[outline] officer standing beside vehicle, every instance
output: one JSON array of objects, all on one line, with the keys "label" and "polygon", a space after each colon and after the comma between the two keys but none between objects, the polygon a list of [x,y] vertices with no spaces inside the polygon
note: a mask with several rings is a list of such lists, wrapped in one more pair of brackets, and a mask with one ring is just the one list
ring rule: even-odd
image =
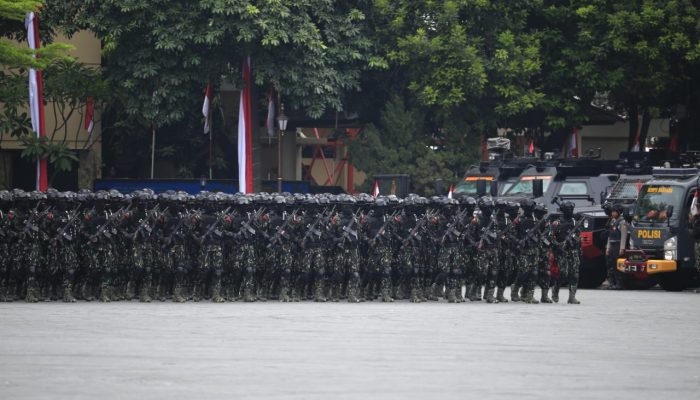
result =
[{"label": "officer standing beside vehicle", "polygon": [[628,231],[628,227],[623,215],[624,210],[622,204],[616,204],[612,207],[610,224],[608,226],[608,238],[606,248],[607,276],[609,285],[608,289],[622,289],[622,283],[616,269],[617,261],[618,258],[624,257],[627,247]]}]

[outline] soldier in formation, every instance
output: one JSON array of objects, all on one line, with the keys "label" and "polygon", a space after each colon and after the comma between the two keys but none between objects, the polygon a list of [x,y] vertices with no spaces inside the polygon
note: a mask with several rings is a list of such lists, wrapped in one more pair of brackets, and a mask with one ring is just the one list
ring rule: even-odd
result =
[{"label": "soldier in formation", "polygon": [[[569,285],[569,303],[576,303],[579,258],[578,227],[572,203],[561,203],[559,216],[549,215],[545,207],[528,199],[517,203],[489,198],[409,197],[356,195],[229,194],[202,192],[196,195],[172,191],[156,194],[146,188],[125,195],[117,191],[27,192],[17,190],[0,192],[0,301],[84,301],[154,300],[179,302],[209,300],[214,302],[278,300],[284,302],[311,300],[318,302],[345,300],[349,302],[409,300],[415,303],[442,299],[453,303],[484,300],[489,303],[507,302],[504,290],[511,284],[511,300],[537,304],[534,287],[541,286],[541,303],[557,302],[561,285]],[[611,252],[622,251],[614,246],[616,236],[612,236]]]}]

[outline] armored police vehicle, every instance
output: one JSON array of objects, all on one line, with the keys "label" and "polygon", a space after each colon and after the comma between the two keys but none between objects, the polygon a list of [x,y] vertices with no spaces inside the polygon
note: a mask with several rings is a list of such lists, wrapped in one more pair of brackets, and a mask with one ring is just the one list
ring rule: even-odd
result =
[{"label": "armored police vehicle", "polygon": [[[637,194],[644,183],[652,178],[653,155],[647,152],[622,152],[616,169],[621,173],[615,183],[606,189],[607,194],[602,207],[589,211],[584,212],[584,219],[580,235],[582,257],[588,260],[580,275],[580,286],[585,287],[599,287],[606,278],[606,272],[605,250],[607,243],[607,225],[610,219],[610,213],[613,205],[622,204],[625,209],[631,208],[637,198]],[[640,285],[626,285],[634,288],[640,288]]]},{"label": "armored police vehicle", "polygon": [[[579,218],[589,213],[601,211],[600,207],[610,188],[617,180],[616,168],[617,160],[599,160],[600,150],[590,150],[584,157],[573,159],[564,159],[553,161],[544,160],[524,170],[520,176],[518,182],[508,189],[503,196],[504,200],[518,201],[524,198],[531,198],[545,205],[550,212],[550,218],[558,213],[558,206],[561,202],[570,201],[575,204],[575,212]],[[579,285],[583,287],[598,287],[605,276],[605,263],[601,253],[586,249],[582,254]],[[581,224],[585,227],[586,219]]]},{"label": "armored police vehicle", "polygon": [[629,280],[657,282],[667,291],[679,291],[697,282],[698,274],[695,265],[694,242],[689,230],[689,215],[692,202],[700,182],[700,174],[697,168],[654,168],[652,179],[641,186],[634,208],[630,230],[630,249],[626,253],[626,257],[617,260],[617,269]]}]

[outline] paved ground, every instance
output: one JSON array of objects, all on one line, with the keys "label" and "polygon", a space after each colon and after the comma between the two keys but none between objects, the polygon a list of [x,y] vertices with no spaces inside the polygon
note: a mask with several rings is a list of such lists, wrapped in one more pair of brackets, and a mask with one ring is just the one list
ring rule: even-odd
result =
[{"label": "paved ground", "polygon": [[225,399],[410,399],[499,398],[516,400],[558,398],[625,399],[642,398],[697,399],[700,395],[700,294],[653,291],[580,291],[582,305],[460,304],[365,303],[361,304],[272,303],[184,304],[160,303],[0,304],[0,398],[5,399]]}]

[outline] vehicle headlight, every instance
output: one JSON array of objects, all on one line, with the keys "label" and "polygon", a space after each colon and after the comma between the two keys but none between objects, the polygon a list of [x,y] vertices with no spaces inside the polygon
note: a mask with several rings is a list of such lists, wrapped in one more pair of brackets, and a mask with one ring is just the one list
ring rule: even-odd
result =
[{"label": "vehicle headlight", "polygon": [[586,217],[586,220],[585,218],[582,224],[584,229],[588,229],[589,227],[589,221]]},{"label": "vehicle headlight", "polygon": [[676,250],[665,250],[664,253],[664,259],[667,260],[675,260],[676,258]]},{"label": "vehicle headlight", "polygon": [[664,242],[664,250],[676,250],[677,248],[677,236],[676,238],[675,236],[668,239]]}]

